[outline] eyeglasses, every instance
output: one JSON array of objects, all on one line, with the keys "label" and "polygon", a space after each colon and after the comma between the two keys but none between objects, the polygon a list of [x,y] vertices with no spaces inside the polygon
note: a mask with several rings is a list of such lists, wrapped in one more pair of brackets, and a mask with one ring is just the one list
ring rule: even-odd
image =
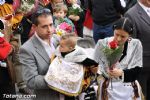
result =
[{"label": "eyeglasses", "polygon": [[35,14],[38,16],[42,14],[49,13],[51,14],[51,11],[49,9],[45,8],[43,9],[38,10]]},{"label": "eyeglasses", "polygon": [[41,8],[38,10],[33,14],[32,15],[31,19],[33,24],[38,24],[37,18],[40,16],[45,15],[47,16],[48,15],[52,16],[50,9],[45,8]]}]

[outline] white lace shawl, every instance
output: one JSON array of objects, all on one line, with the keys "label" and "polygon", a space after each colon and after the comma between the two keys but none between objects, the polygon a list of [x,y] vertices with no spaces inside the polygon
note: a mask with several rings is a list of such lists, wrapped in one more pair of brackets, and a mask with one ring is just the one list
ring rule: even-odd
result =
[{"label": "white lace shawl", "polygon": [[[143,60],[142,56],[143,50],[141,42],[137,39],[130,39],[132,40],[128,42],[127,53],[125,57],[120,61],[122,62],[118,62],[116,66],[117,67],[123,69],[130,69],[136,67],[136,66],[141,67],[143,66]],[[106,45],[107,42],[112,40],[113,38],[114,37],[110,37],[108,38],[104,38],[106,39],[99,40],[95,48],[94,55],[94,60],[99,63],[100,68],[99,69],[99,73],[103,72],[105,75],[106,71],[105,70],[107,69],[108,63],[107,65],[107,60],[104,54],[103,55],[103,51],[101,51],[102,46],[105,45]]]}]

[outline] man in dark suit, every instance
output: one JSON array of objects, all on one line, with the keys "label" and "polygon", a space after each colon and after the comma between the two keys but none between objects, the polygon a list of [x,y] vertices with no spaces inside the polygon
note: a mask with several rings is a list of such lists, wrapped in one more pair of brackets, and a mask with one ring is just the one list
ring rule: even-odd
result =
[{"label": "man in dark suit", "polygon": [[139,39],[141,40],[143,47],[143,70],[139,78],[139,80],[142,86],[143,90],[144,93],[147,99],[145,100],[150,100],[150,73],[149,75],[150,71],[150,0],[139,0],[133,7],[126,12],[125,16],[131,19],[132,21],[135,25],[135,31],[134,29],[135,33],[134,36]]}]

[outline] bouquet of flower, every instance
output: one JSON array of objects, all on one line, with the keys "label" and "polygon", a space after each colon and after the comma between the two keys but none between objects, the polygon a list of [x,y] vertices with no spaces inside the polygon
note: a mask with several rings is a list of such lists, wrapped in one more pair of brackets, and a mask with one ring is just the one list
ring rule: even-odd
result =
[{"label": "bouquet of flower", "polygon": [[20,0],[20,6],[17,10],[17,12],[22,12],[20,13],[26,14],[31,13],[35,11],[35,9],[37,9],[38,4],[38,0]]},{"label": "bouquet of flower", "polygon": [[81,7],[79,7],[81,6],[77,4],[73,4],[72,7],[70,7],[69,6],[68,15],[78,15],[83,11]]},{"label": "bouquet of flower", "polygon": [[114,40],[110,42],[109,41],[108,45],[104,46],[104,48],[102,50],[104,53],[108,62],[108,65],[110,69],[113,69],[113,65],[119,60],[122,54],[122,48],[123,50],[122,45],[120,47],[117,42],[118,41],[114,41]]},{"label": "bouquet of flower", "polygon": [[56,34],[60,36],[64,35],[64,34],[72,32],[72,30],[73,30],[71,25],[65,22],[64,22],[60,24],[56,27]]},{"label": "bouquet of flower", "polygon": [[[118,45],[118,42],[114,40],[110,42],[108,42],[108,43],[105,47],[104,45],[104,49],[103,47],[102,50],[104,54],[106,57],[108,64],[109,69],[112,70],[113,70],[114,65],[117,63],[117,60],[118,62],[122,54],[123,46],[122,45]],[[110,79],[111,83],[111,88],[113,88],[112,83],[112,79]]]}]

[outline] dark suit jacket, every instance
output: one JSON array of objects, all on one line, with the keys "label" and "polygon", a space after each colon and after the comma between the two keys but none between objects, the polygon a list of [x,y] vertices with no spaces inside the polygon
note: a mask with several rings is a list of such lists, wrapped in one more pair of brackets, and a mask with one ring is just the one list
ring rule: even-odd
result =
[{"label": "dark suit jacket", "polygon": [[134,34],[133,36],[136,38],[140,39],[142,43],[143,47],[143,57],[144,61],[143,59],[144,69],[148,70],[146,69],[150,70],[150,18],[141,6],[138,3],[135,5],[130,9],[126,12],[125,17],[128,17],[134,24],[135,25]]}]

